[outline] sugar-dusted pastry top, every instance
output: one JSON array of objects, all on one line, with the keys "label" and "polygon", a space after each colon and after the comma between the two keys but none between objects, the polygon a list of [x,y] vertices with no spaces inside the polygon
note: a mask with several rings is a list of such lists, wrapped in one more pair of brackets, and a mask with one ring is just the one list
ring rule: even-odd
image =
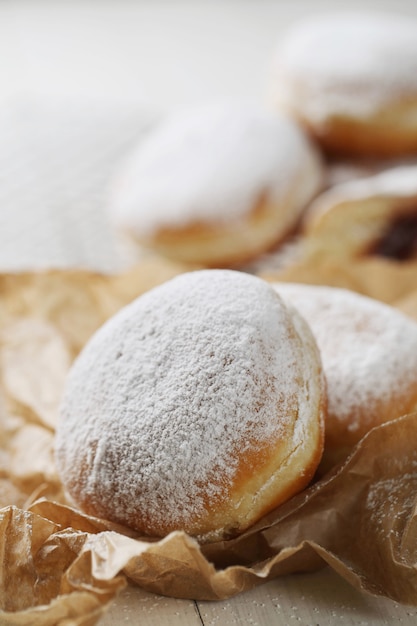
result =
[{"label": "sugar-dusted pastry top", "polygon": [[333,204],[335,200],[362,200],[373,197],[400,198],[411,198],[417,196],[417,163],[412,163],[393,166],[372,174],[337,184],[327,190],[320,195],[315,203],[314,212],[324,212]]},{"label": "sugar-dusted pastry top", "polygon": [[144,533],[161,536],[177,528],[206,539],[221,538],[240,531],[309,482],[320,459],[322,450],[324,393],[321,365],[314,339],[304,321],[284,305],[269,284],[248,274],[225,270],[210,270],[186,273],[145,294],[106,323],[89,342],[72,368],[57,430],[56,455],[58,469],[67,490],[76,503],[89,512],[130,526]]},{"label": "sugar-dusted pastry top", "polygon": [[368,117],[385,106],[408,97],[417,98],[417,21],[409,16],[375,12],[345,12],[308,17],[291,29],[276,50],[275,63],[284,78],[282,86],[284,99],[288,79],[289,90],[300,88],[300,107],[307,112],[310,118],[319,121],[336,112],[353,116]]},{"label": "sugar-dusted pastry top", "polygon": [[127,235],[135,250],[149,249],[158,254],[197,267],[227,267],[240,266],[281,243],[293,233],[307,204],[321,190],[325,171],[319,153],[296,122],[283,114],[270,112],[259,106],[237,103],[221,103],[186,111],[168,118],[155,128],[122,165],[109,201],[109,216],[116,230]]},{"label": "sugar-dusted pastry top", "polygon": [[141,236],[151,233],[160,228],[183,227],[190,224],[238,222],[253,210],[262,195],[274,201],[286,202],[289,193],[293,194],[294,181],[298,182],[293,205],[297,214],[318,188],[321,182],[321,164],[317,153],[294,122],[281,114],[272,113],[255,106],[227,104],[217,104],[171,116],[162,122],[137,148],[123,166],[110,203],[110,213],[115,223]]}]

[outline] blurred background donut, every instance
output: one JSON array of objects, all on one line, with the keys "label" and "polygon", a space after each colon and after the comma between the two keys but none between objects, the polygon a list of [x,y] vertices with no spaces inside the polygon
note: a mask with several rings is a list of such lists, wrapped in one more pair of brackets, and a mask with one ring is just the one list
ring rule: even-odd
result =
[{"label": "blurred background donut", "polygon": [[382,257],[398,262],[417,260],[417,165],[396,167],[368,177],[350,181],[333,187],[322,194],[312,203],[305,217],[303,228],[304,236],[302,246],[304,255],[310,259],[336,258],[340,260],[359,259],[369,257]]},{"label": "blurred background donut", "polygon": [[298,224],[302,212],[321,187],[324,175],[319,153],[295,122],[284,114],[268,112],[260,107],[226,103],[203,107],[172,116],[162,122],[140,143],[121,169],[109,201],[109,215],[115,228],[126,233],[139,245],[178,261],[206,266],[228,266],[248,261],[289,236]]},{"label": "blurred background donut", "polygon": [[278,107],[291,113],[305,125],[311,133],[327,151],[345,154],[383,156],[403,155],[417,152],[417,20],[407,16],[377,12],[341,12],[312,17],[295,24],[280,42],[275,52],[272,74],[274,100]]}]

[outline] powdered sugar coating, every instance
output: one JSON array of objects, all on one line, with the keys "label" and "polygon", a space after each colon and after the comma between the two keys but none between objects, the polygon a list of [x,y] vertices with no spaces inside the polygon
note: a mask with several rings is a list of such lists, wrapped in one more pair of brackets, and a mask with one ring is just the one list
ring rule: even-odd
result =
[{"label": "powdered sugar coating", "polygon": [[191,518],[204,517],[214,504],[227,502],[229,485],[238,470],[236,450],[242,455],[248,450],[264,451],[287,437],[291,442],[290,450],[305,446],[305,431],[313,417],[311,390],[307,383],[315,374],[304,355],[302,342],[294,330],[291,315],[273,289],[260,279],[240,272],[213,270],[184,274],[147,293],[121,311],[98,331],[77,359],[70,374],[57,430],[56,449],[57,466],[65,484],[82,505],[87,499],[95,513],[135,527],[138,509],[156,535],[166,528],[187,528]]},{"label": "powdered sugar coating", "polygon": [[294,223],[305,205],[319,188],[322,180],[322,165],[318,154],[294,121],[282,115],[270,112],[254,106],[221,103],[174,115],[163,122],[140,144],[123,166],[109,205],[109,212],[114,224],[140,237],[151,234],[161,228],[183,227],[192,224],[230,223],[246,217],[262,197],[268,197],[274,202],[285,203],[291,195],[291,209],[294,213]]},{"label": "powdered sugar coating", "polygon": [[313,218],[317,218],[330,210],[337,204],[341,202],[358,201],[374,198],[409,199],[411,200],[417,196],[417,164],[410,164],[390,168],[373,175],[349,181],[335,185],[319,195],[315,201],[310,205],[308,212]]},{"label": "powdered sugar coating", "polygon": [[279,100],[291,103],[294,97],[293,87],[299,94],[300,100],[298,105],[310,119],[319,122],[326,119],[328,115],[347,114],[355,117],[370,116],[403,98],[417,98],[417,21],[411,17],[392,14],[365,12],[342,12],[335,14],[328,14],[312,17],[294,26],[277,50],[275,57],[275,69],[278,73],[276,85]]},{"label": "powdered sugar coating", "polygon": [[[362,435],[372,426],[388,418],[393,419],[410,410],[411,406],[404,406],[403,397],[409,402],[410,394],[417,404],[417,323],[390,306],[348,290],[332,287],[277,283],[273,286],[281,296],[296,307],[309,324],[317,341],[321,353],[324,371],[328,386],[328,411],[330,419],[335,419],[346,427],[346,432]],[[396,413],[387,417],[386,406],[393,406]]]}]

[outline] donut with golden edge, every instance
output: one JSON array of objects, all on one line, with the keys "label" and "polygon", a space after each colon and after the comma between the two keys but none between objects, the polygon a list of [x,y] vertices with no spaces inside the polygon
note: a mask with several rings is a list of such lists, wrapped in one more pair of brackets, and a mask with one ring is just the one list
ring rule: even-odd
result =
[{"label": "donut with golden edge", "polygon": [[274,283],[274,287],[284,300],[294,306],[310,325],[320,350],[327,385],[328,405],[325,429],[325,446],[321,467],[322,472],[346,458],[356,443],[372,428],[381,424],[417,410],[417,323],[393,307],[346,289],[290,283]]},{"label": "donut with golden edge", "polygon": [[243,264],[281,242],[293,232],[305,207],[321,188],[324,177],[324,171],[320,155],[295,122],[286,116],[247,105],[217,104],[174,115],[159,124],[125,161],[114,184],[109,203],[109,215],[116,231],[124,234],[139,248],[149,249],[174,260],[196,266],[227,267]]},{"label": "donut with golden edge", "polygon": [[346,155],[390,157],[417,153],[417,20],[401,15],[378,12],[343,12],[335,14],[330,13],[308,18],[294,25],[277,47],[272,68],[272,97],[279,108],[295,116],[326,151]]},{"label": "donut with golden edge", "polygon": [[319,352],[308,325],[291,307],[287,307],[268,283],[246,273],[229,270],[205,270],[185,273],[143,295],[105,324],[88,343],[72,367],[62,405],[56,440],[56,464],[71,501],[88,513],[126,525],[143,534],[161,537],[175,530],[183,530],[204,542],[224,539],[242,532],[265,514],[303,488],[311,481],[322,455],[326,394]]}]

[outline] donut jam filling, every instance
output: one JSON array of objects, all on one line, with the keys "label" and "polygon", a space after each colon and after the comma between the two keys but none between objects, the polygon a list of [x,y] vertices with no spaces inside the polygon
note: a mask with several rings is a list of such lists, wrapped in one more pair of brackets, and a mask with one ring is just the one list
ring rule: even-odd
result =
[{"label": "donut jam filling", "polygon": [[400,216],[392,221],[386,231],[382,236],[371,248],[368,253],[372,254],[403,261],[417,257],[417,209],[413,214]]}]

